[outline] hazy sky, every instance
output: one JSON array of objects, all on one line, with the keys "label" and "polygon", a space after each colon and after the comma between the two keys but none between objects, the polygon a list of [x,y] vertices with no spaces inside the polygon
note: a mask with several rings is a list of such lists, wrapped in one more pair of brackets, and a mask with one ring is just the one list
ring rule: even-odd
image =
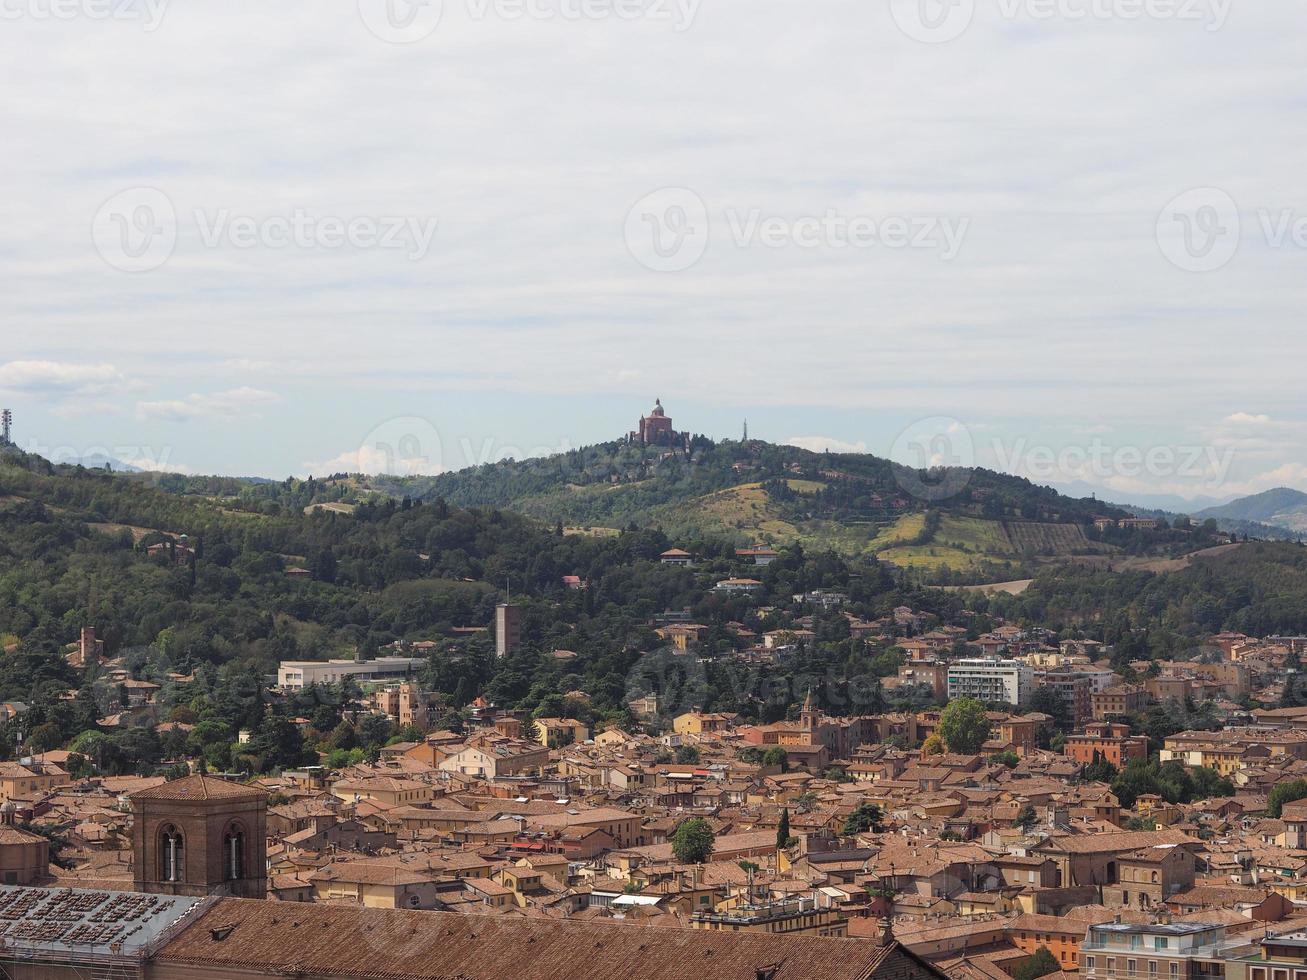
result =
[{"label": "hazy sky", "polygon": [[587,444],[623,433],[661,396],[679,428],[734,437],[745,415],[758,438],[991,465],[1115,492],[1224,496],[1286,483],[1307,489],[1302,310],[1307,281],[1306,6],[1281,0],[453,0],[402,0],[0,0],[2,256],[0,402],[15,410],[17,443],[40,451],[95,452],[192,471],[271,475],[390,465],[428,469]]}]

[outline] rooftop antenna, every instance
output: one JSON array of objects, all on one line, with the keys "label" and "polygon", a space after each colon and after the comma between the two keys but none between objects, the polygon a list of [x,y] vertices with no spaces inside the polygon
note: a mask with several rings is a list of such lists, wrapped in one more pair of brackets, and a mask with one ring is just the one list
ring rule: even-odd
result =
[{"label": "rooftop antenna", "polygon": [[11,444],[12,411],[7,408],[0,411],[0,444],[7,445]]},{"label": "rooftop antenna", "polygon": [[747,418],[745,418],[743,424],[743,431],[742,442],[747,443],[749,439],[748,432],[748,427]]}]

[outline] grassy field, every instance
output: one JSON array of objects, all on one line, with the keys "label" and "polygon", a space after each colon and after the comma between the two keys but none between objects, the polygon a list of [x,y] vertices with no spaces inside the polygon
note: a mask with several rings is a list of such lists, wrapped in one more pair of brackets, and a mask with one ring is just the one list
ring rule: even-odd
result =
[{"label": "grassy field", "polygon": [[923,545],[894,545],[895,541],[911,540],[914,532],[920,532],[925,515],[907,515],[877,539],[890,546],[878,549],[878,557],[891,561],[900,566],[933,570],[944,568],[970,571],[985,562],[1001,562],[1013,556],[1013,550],[1001,523],[963,516],[946,514],[941,516],[939,528],[931,542]]}]

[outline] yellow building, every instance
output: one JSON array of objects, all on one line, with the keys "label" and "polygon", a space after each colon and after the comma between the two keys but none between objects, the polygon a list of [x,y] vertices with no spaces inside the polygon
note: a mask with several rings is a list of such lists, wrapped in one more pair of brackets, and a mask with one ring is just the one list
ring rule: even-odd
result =
[{"label": "yellow building", "polygon": [[557,748],[586,741],[590,734],[589,726],[575,719],[541,718],[536,720],[537,741],[549,748]]},{"label": "yellow building", "polygon": [[718,931],[805,934],[833,937],[848,937],[848,919],[840,910],[817,908],[811,900],[797,899],[763,905],[740,905],[725,911],[697,912],[691,918],[692,928]]}]

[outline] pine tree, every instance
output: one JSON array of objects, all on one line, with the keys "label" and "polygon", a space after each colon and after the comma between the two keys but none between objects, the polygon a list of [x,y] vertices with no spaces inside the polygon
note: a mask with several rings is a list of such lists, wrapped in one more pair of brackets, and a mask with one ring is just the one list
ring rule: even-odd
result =
[{"label": "pine tree", "polygon": [[788,844],[790,837],[790,820],[788,808],[784,808],[781,815],[777,830],[776,846],[778,850],[784,849]]}]

